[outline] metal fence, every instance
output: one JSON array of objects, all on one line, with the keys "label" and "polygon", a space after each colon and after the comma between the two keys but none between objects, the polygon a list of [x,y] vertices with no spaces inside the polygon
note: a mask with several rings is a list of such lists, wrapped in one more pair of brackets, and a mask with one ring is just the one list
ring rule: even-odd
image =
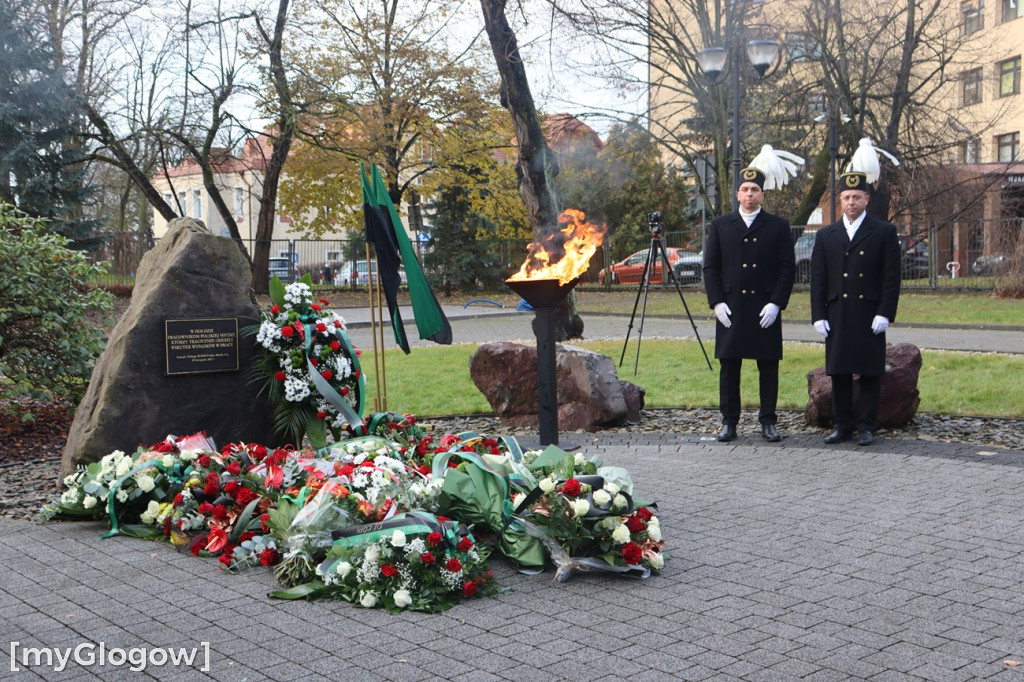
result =
[{"label": "metal fence", "polygon": [[[999,220],[980,219],[901,224],[903,288],[921,290],[990,290],[1010,266],[1010,257],[1024,229],[1021,217]],[[270,242],[270,272],[288,280],[309,273],[317,284],[351,287],[364,285],[366,280],[366,244],[362,239],[334,240],[276,239]],[[612,290],[637,284],[649,247],[625,254],[613,239],[595,254],[579,286]],[[476,282],[481,289],[501,287],[501,281],[519,269],[527,254],[528,240],[486,240],[477,242],[488,265],[489,280]],[[700,252],[689,247],[692,232],[665,232],[666,255],[677,278],[686,287],[700,287]],[[112,264],[108,274],[100,283],[131,285],[140,250],[121,245],[119,249],[102,252],[98,257]],[[812,238],[803,228],[795,227],[798,286],[807,285]],[[658,262],[651,281],[653,286],[672,286]],[[431,246],[426,240],[413,243],[422,264]],[[436,288],[443,286],[441,275],[427,271],[428,277]],[[245,244],[252,253],[255,243]],[[364,277],[352,277],[361,271]]]}]

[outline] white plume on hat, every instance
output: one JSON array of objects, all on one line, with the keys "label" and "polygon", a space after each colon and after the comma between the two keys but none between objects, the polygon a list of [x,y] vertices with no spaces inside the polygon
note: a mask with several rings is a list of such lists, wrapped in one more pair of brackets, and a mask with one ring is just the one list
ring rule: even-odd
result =
[{"label": "white plume on hat", "polygon": [[878,154],[884,155],[892,161],[895,166],[900,165],[895,156],[884,150],[873,146],[871,138],[861,138],[858,146],[846,168],[847,172],[853,171],[865,173],[868,184],[877,181],[880,175],[880,168],[878,158]]},{"label": "white plume on hat", "polygon": [[783,187],[788,183],[791,176],[796,177],[798,167],[804,164],[803,158],[789,152],[773,149],[771,145],[765,144],[760,151],[748,165],[748,167],[757,169],[765,173],[765,184],[763,189],[770,190]]}]

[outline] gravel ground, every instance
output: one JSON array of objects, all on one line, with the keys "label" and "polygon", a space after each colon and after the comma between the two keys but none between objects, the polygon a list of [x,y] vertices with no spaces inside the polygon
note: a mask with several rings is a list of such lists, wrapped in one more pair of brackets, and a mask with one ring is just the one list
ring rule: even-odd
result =
[{"label": "gravel ground", "polygon": [[[968,443],[985,447],[1024,450],[1024,419],[1012,419],[981,417],[964,417],[919,413],[909,425],[900,429],[879,431],[879,435],[886,438],[912,439],[928,441]],[[60,494],[58,478],[60,456],[48,455],[39,458],[0,462],[0,517],[30,520],[36,518],[40,507]],[[704,408],[684,409],[660,409],[644,410],[644,420],[639,424],[608,429],[609,432],[645,432],[714,435],[720,427],[720,417],[717,410]],[[496,418],[489,416],[471,415],[439,418],[422,418],[422,422],[446,433],[470,431],[484,435],[501,435],[536,436],[536,429],[513,429],[502,427]],[[800,409],[779,412],[779,430],[783,435],[810,434],[827,435],[829,430],[811,427],[803,423],[803,413]],[[757,433],[756,412],[745,412],[739,426],[741,433]]]}]

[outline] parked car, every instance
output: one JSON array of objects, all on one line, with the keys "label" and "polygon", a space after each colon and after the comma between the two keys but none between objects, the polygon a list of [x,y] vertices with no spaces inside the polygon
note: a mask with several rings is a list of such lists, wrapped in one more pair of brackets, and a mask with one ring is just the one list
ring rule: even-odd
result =
[{"label": "parked car", "polygon": [[804,232],[796,241],[794,246],[796,265],[796,274],[795,281],[798,283],[809,283],[811,278],[811,258],[816,232]]},{"label": "parked car", "polygon": [[[610,283],[615,284],[639,283],[643,274],[649,252],[649,248],[629,255],[626,259],[609,266],[610,275],[606,274],[606,269],[601,269],[598,274],[599,283],[605,283],[606,277],[610,276]],[[676,248],[667,248],[666,253],[669,265],[675,271],[676,266],[685,255],[690,255],[699,259],[699,255],[694,252]],[[658,257],[652,270],[650,284],[662,284],[662,259]]]},{"label": "parked car", "polygon": [[673,271],[677,280],[681,283],[697,283],[702,281],[703,263],[703,252],[695,253],[691,251],[684,251],[673,267]]},{"label": "parked car", "polygon": [[[375,285],[377,281],[377,263],[375,260],[370,262],[369,273],[366,260],[360,260],[353,263],[349,263],[344,266],[345,270],[339,273],[339,283],[346,286],[350,285],[355,286],[367,286],[371,278]],[[407,284],[407,278],[404,267],[399,267],[400,283],[403,285]]]},{"label": "parked car", "polygon": [[268,262],[268,274],[270,278],[276,276],[284,283],[291,283],[297,281],[299,277],[299,271],[290,258],[270,258]]},{"label": "parked car", "polygon": [[929,279],[929,260],[927,255],[916,255],[912,252],[908,251],[903,255],[901,268],[903,280],[922,279]]},{"label": "parked car", "polygon": [[972,274],[976,276],[994,276],[1002,274],[1008,266],[1010,262],[1010,255],[1003,253],[984,255],[977,258],[972,265]]}]

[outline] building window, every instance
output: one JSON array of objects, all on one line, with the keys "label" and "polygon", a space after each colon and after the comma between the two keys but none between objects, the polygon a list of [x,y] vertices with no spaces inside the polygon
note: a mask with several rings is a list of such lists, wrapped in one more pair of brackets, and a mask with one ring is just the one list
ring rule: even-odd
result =
[{"label": "building window", "polygon": [[234,193],[235,215],[240,218],[244,216],[244,210],[245,196],[243,188],[234,188]]},{"label": "building window", "polygon": [[195,188],[192,192],[192,217],[197,220],[202,220],[202,202],[201,191]]},{"label": "building window", "polygon": [[984,26],[984,0],[978,0],[975,2],[969,2],[961,4],[961,10],[963,14],[963,30],[965,35],[970,35],[981,30]]},{"label": "building window", "polygon": [[1006,22],[1020,17],[1022,14],[1021,10],[1022,0],[1002,0],[1001,22]]},{"label": "building window", "polygon": [[817,60],[821,55],[820,43],[811,34],[799,32],[787,32],[785,38],[786,55],[789,61],[793,62]]},{"label": "building window", "polygon": [[971,138],[960,144],[960,159],[962,163],[971,164],[980,163],[980,159],[979,150],[980,146],[977,138]]},{"label": "building window", "polygon": [[826,96],[822,93],[808,94],[806,100],[807,113],[811,116],[817,116],[825,114],[827,110]]},{"label": "building window", "polygon": [[1007,163],[1012,162],[1018,159],[1020,143],[1020,136],[1019,132],[1016,132],[1007,134],[996,136],[997,158],[998,162]]},{"label": "building window", "polygon": [[999,91],[1000,97],[1016,94],[1020,92],[1021,64],[1021,57],[1016,57],[999,63]]},{"label": "building window", "polygon": [[184,217],[187,215],[187,196],[185,192],[179,192],[177,196],[178,196],[178,204],[177,209],[181,212],[181,216]]},{"label": "building window", "polygon": [[982,68],[976,68],[964,73],[962,79],[963,86],[962,97],[963,105],[966,106],[978,103],[982,101],[982,90],[983,72]]}]

